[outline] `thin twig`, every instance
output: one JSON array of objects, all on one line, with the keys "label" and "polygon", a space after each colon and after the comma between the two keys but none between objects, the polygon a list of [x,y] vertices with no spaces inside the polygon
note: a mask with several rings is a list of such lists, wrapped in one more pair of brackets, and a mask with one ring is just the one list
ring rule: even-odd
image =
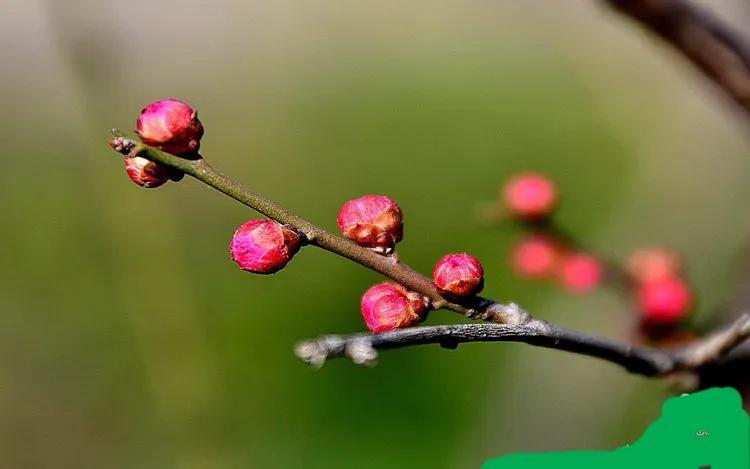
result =
[{"label": "thin twig", "polygon": [[687,0],[603,0],[608,4],[621,13],[635,20],[645,28],[661,37],[683,55],[706,76],[710,79],[743,109],[750,117],[750,47],[743,38],[708,12]]},{"label": "thin twig", "polygon": [[480,297],[474,297],[463,300],[459,303],[450,301],[440,295],[430,279],[415,271],[403,262],[398,262],[360,246],[342,237],[322,229],[225,176],[200,157],[193,159],[182,158],[118,135],[110,143],[116,151],[129,156],[141,156],[179,170],[199,180],[245,205],[281,223],[292,225],[305,235],[307,243],[349,259],[382,274],[426,298],[433,309],[448,309],[472,319],[476,319],[506,323],[522,323],[528,320],[528,316],[523,310]]}]

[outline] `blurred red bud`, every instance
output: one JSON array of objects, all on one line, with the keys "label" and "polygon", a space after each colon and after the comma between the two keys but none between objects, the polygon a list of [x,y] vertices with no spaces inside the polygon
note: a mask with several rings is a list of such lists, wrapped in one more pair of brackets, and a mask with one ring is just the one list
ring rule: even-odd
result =
[{"label": "blurred red bud", "polygon": [[686,284],[678,278],[670,277],[647,282],[638,287],[637,294],[638,303],[642,314],[642,318],[645,323],[658,326],[673,326],[682,321],[688,314],[693,304],[693,294]]},{"label": "blurred red bud", "polygon": [[520,276],[531,279],[543,279],[552,277],[556,270],[560,256],[560,247],[556,240],[542,235],[533,234],[525,237],[512,248],[511,257],[511,262],[513,270]]},{"label": "blurred red bud", "polygon": [[603,267],[600,261],[593,255],[582,253],[577,253],[564,256],[559,268],[559,279],[561,284],[568,290],[574,293],[586,293],[591,291],[596,288],[601,284],[603,276]]},{"label": "blurred red bud", "polygon": [[557,203],[557,187],[547,176],[533,173],[524,173],[513,177],[503,186],[502,194],[506,208],[512,217],[526,221],[537,221],[550,216]]},{"label": "blurred red bud", "polygon": [[633,281],[640,284],[672,277],[677,277],[682,273],[683,263],[680,255],[673,250],[667,248],[653,247],[635,250],[628,258],[625,263],[625,269],[627,273]]}]

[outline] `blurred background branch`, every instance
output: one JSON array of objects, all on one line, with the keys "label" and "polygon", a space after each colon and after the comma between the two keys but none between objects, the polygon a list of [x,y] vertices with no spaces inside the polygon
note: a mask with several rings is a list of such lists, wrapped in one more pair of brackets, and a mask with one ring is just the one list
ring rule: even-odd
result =
[{"label": "blurred background branch", "polygon": [[623,14],[632,18],[648,30],[664,39],[699,69],[744,110],[746,117],[750,117],[750,47],[744,38],[703,8],[693,4],[688,0],[604,0],[610,5]]}]

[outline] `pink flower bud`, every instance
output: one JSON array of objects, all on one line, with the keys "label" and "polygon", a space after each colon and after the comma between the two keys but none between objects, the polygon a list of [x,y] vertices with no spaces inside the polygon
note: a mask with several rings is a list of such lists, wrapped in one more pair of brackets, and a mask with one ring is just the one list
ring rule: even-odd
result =
[{"label": "pink flower bud", "polygon": [[465,254],[449,254],[440,259],[436,264],[433,271],[433,282],[442,295],[461,297],[472,295],[480,292],[483,286],[483,269],[481,264],[475,257]]},{"label": "pink flower bud", "polygon": [[586,293],[598,287],[601,283],[603,276],[603,268],[601,262],[594,256],[587,254],[580,253],[569,255],[564,257],[560,266],[559,279],[561,284],[568,290],[574,293]]},{"label": "pink flower bud", "polygon": [[135,183],[140,186],[148,188],[154,188],[162,185],[169,180],[169,174],[166,167],[157,163],[142,157],[137,156],[135,157],[129,157],[124,159],[126,172],[130,179]]},{"label": "pink flower bud", "polygon": [[231,256],[241,269],[252,272],[264,274],[269,274],[279,271],[288,263],[300,247],[300,237],[297,232],[269,219],[255,219],[247,222],[239,227],[234,234],[230,246]]},{"label": "pink flower bud", "polygon": [[363,246],[388,250],[392,249],[398,241],[402,240],[402,212],[398,205],[387,196],[368,195],[352,200],[344,204],[339,213],[337,223],[344,236]]},{"label": "pink flower bud", "polygon": [[557,204],[557,189],[554,183],[545,175],[530,173],[524,173],[512,177],[505,185],[502,192],[505,204],[511,216],[526,221],[537,221],[549,216]]},{"label": "pink flower bud", "polygon": [[682,260],[680,255],[671,249],[655,247],[653,248],[646,248],[637,250],[630,255],[626,262],[625,267],[626,271],[633,281],[640,284],[672,277],[678,277],[682,272]]},{"label": "pink flower bud", "polygon": [[146,108],[142,110],[137,122],[137,131],[144,143],[157,147],[167,152],[177,155],[195,154],[200,148],[200,140],[204,131],[203,127],[197,116],[196,112],[187,104],[175,99],[168,99],[149,104]]},{"label": "pink flower bud", "polygon": [[643,321],[648,324],[663,326],[673,326],[680,322],[689,312],[693,304],[693,296],[690,290],[684,282],[677,278],[671,277],[648,282],[640,286],[637,292],[637,298],[642,314]]},{"label": "pink flower bud", "polygon": [[542,279],[549,278],[554,275],[556,269],[560,258],[560,247],[555,240],[546,236],[538,235],[531,235],[524,238],[514,246],[511,255],[511,262],[513,270],[520,276],[531,279]]},{"label": "pink flower bud", "polygon": [[407,290],[401,285],[389,282],[384,282],[368,289],[363,296],[361,302],[361,312],[368,328],[375,333],[382,333],[412,326],[420,321],[426,309],[425,300],[418,294]]}]

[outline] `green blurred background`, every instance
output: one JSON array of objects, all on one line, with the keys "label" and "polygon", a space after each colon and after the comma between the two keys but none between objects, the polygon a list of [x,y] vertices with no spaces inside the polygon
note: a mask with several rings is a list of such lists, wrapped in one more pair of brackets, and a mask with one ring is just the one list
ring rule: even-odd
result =
[{"label": "green blurred background", "polygon": [[[207,130],[202,153],[229,175],[326,228],[333,229],[342,202],[365,193],[386,193],[405,211],[405,240],[399,247],[402,259],[426,273],[445,252],[468,251],[482,259],[487,273],[486,295],[520,303],[535,314],[567,326],[626,339],[633,314],[629,305],[606,293],[571,297],[555,287],[524,282],[511,276],[505,254],[519,232],[478,226],[476,204],[493,199],[504,178],[519,170],[542,170],[558,181],[564,198],[560,221],[596,249],[617,258],[644,244],[667,244],[685,252],[701,299],[700,322],[729,299],[748,235],[750,144],[745,125],[716,91],[672,52],[593,0],[467,1],[183,1],[9,0],[0,13],[3,168],[0,175],[0,466],[9,468],[476,467],[487,458],[513,452],[611,448],[632,440],[657,416],[668,387],[595,360],[513,344],[466,345],[455,351],[426,347],[384,353],[377,368],[362,369],[340,359],[314,371],[292,356],[295,341],[320,334],[363,330],[357,301],[378,275],[317,249],[306,249],[278,276],[255,276],[238,270],[228,257],[228,243],[234,228],[256,214],[191,179],[154,190],[141,190],[126,179],[120,159],[105,145],[110,127],[132,130],[139,110],[150,101],[174,96],[195,105]],[[719,13],[750,34],[746,2],[711,2]],[[451,313],[435,313],[429,323],[457,321]]]}]

